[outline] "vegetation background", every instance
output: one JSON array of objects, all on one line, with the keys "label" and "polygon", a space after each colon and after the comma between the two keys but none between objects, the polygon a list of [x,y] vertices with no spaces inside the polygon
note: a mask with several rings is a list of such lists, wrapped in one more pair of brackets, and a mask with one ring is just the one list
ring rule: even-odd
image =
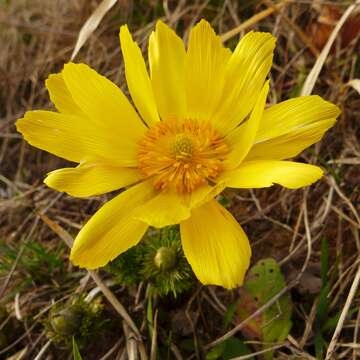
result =
[{"label": "vegetation background", "polygon": [[[128,285],[108,271],[89,273],[72,266],[68,260],[69,251],[66,244],[110,195],[85,199],[75,199],[47,188],[42,181],[48,171],[67,165],[65,161],[29,146],[16,131],[14,123],[26,110],[52,108],[43,82],[50,73],[58,72],[71,56],[81,28],[101,2],[92,0],[0,0],[0,308],[0,359],[72,359],[72,335],[84,359],[321,359],[360,359],[360,294],[358,289],[360,258],[360,218],[358,213],[360,201],[360,102],[359,87],[360,69],[359,49],[360,7],[352,9],[343,27],[336,31],[336,39],[316,80],[313,92],[338,105],[343,112],[337,123],[319,143],[299,156],[299,160],[318,163],[327,171],[323,179],[305,190],[290,191],[276,186],[261,190],[227,191],[222,199],[245,229],[252,242],[254,264],[275,267],[262,273],[253,293],[246,287],[230,291],[194,282],[177,296],[160,296],[149,290],[151,284],[145,281]],[[218,0],[196,1],[119,0],[107,13],[76,56],[75,62],[85,62],[114,81],[126,92],[123,63],[118,42],[119,25],[127,23],[145,54],[148,37],[157,19],[162,19],[187,39],[191,27],[201,18],[208,19],[219,34],[225,34],[226,45],[234,49],[240,35],[251,29],[272,32],[278,40],[271,76],[271,90],[268,101],[273,103],[299,95],[306,79],[341,17],[354,1],[320,1]],[[278,327],[273,338],[265,337],[265,330],[271,324]],[[270,277],[275,268],[277,278]]]}]

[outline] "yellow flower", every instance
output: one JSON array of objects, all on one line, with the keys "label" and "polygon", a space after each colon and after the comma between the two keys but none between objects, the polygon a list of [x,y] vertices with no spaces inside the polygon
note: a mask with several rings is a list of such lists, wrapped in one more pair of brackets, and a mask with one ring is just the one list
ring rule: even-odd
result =
[{"label": "yellow flower", "polygon": [[242,38],[233,52],[223,46],[220,39],[206,21],[202,20],[191,30],[187,51],[182,40],[162,22],[158,22],[150,37],[148,50],[150,77],[138,45],[134,42],[126,26],[121,26],[120,39],[127,83],[136,111],[117,86],[84,64],[67,63],[61,73],[51,75],[45,83],[52,101],[59,112],[29,111],[17,123],[17,128],[30,144],[78,164],[78,166],[56,170],[47,175],[45,183],[50,187],[77,197],[92,196],[127,187],[99,210],[85,225],[76,238],[70,256],[73,263],[91,269],[101,267],[140,241],[149,226],[162,227],[179,223],[184,252],[194,272],[202,283],[219,285],[228,288],[241,284],[250,261],[251,251],[246,234],[231,214],[214,199],[225,187],[240,188],[261,188],[277,184],[293,189],[311,184],[322,176],[322,170],[317,166],[284,160],[295,156],[308,146],[320,140],[326,130],[333,125],[340,111],[336,106],[316,96],[306,96],[288,100],[264,109],[269,86],[266,78],[272,64],[275,39],[270,33],[250,32]]}]

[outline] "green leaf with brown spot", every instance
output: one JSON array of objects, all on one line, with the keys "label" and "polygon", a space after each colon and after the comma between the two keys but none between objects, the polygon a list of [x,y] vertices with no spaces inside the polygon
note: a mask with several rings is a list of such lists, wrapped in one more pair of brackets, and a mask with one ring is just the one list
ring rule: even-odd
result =
[{"label": "green leaf with brown spot", "polygon": [[[238,312],[239,322],[243,321],[280,292],[286,285],[285,280],[278,264],[274,259],[269,258],[261,260],[250,269],[243,286],[240,290],[240,298],[238,302]],[[257,339],[266,343],[271,343],[284,341],[289,333],[292,325],[291,319],[292,313],[292,304],[289,294],[285,294],[280,298],[271,306],[266,309],[263,313],[251,320],[243,327],[242,331],[244,336],[251,339]],[[266,359],[272,359],[272,353],[268,352],[265,356]]]}]

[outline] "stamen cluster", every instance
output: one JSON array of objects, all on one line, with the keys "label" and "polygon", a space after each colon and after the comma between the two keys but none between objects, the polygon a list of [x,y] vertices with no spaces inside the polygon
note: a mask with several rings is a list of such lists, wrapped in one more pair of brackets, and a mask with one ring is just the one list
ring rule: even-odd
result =
[{"label": "stamen cluster", "polygon": [[229,151],[229,147],[226,143],[224,138],[209,122],[189,119],[183,121],[173,120],[161,121],[149,129],[139,144],[138,155],[139,167],[146,177],[154,177],[154,185],[156,189],[161,190],[169,188],[173,188],[180,193],[190,192],[197,188],[201,184],[214,181],[223,169],[223,163]]}]

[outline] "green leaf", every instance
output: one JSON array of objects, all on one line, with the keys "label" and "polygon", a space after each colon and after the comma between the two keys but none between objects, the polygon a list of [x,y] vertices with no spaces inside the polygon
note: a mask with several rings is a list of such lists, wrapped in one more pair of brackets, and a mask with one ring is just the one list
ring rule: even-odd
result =
[{"label": "green leaf", "polygon": [[82,358],[77,345],[74,337],[72,338],[73,350],[73,359],[76,360],[82,360]]},{"label": "green leaf", "polygon": [[[322,331],[323,333],[327,332],[331,332],[332,333],[335,329],[341,315],[342,311],[342,309],[333,316],[328,318],[327,321],[323,324]],[[358,311],[358,308],[356,307],[351,309],[350,309],[348,313],[348,318],[349,318]]]},{"label": "green leaf", "polygon": [[314,341],[316,357],[317,360],[322,360],[324,357],[324,352],[326,345],[326,343],[320,331],[317,331],[315,334]]},{"label": "green leaf", "polygon": [[[235,337],[232,337],[219,344],[206,354],[206,360],[229,360],[242,355],[247,355],[251,353],[249,348],[245,345],[243,341]],[[254,358],[250,356],[249,360],[254,360]]]},{"label": "green leaf", "polygon": [[[229,360],[242,355],[247,355],[251,353],[250,349],[245,345],[243,341],[237,338],[233,337],[230,337],[225,343],[225,348],[224,352],[222,356],[223,360]],[[254,360],[254,359],[255,358],[251,357],[247,359]]]},{"label": "green leaf", "polygon": [[235,313],[236,313],[236,309],[237,305],[236,303],[233,303],[229,305],[226,312],[224,316],[223,323],[225,330],[230,325]]},{"label": "green leaf", "polygon": [[319,298],[319,302],[317,307],[316,326],[319,329],[321,329],[323,325],[326,321],[328,317],[328,309],[329,301],[328,296],[330,289],[330,285],[330,283],[323,284],[322,289],[321,287]]},{"label": "green leaf", "polygon": [[322,329],[322,333],[329,332],[333,332],[335,329],[339,319],[341,315],[342,309],[341,310],[333,316],[328,318],[326,322],[323,325],[321,331]]},{"label": "green leaf", "polygon": [[221,342],[221,343],[213,347],[206,355],[206,360],[216,360],[220,359],[225,349],[225,342]]},{"label": "green leaf", "polygon": [[[285,281],[278,264],[274,259],[269,258],[260,261],[252,267],[248,273],[244,286],[240,290],[240,299],[238,303],[238,314],[240,322],[245,319],[279,293],[286,285]],[[268,308],[259,316],[251,320],[242,328],[243,335],[249,338],[256,338],[267,343],[280,342],[286,339],[290,331],[292,324],[291,320],[292,312],[292,304],[289,294],[284,294],[277,302]],[[272,359],[272,353],[270,352],[265,355],[266,359]]]}]

